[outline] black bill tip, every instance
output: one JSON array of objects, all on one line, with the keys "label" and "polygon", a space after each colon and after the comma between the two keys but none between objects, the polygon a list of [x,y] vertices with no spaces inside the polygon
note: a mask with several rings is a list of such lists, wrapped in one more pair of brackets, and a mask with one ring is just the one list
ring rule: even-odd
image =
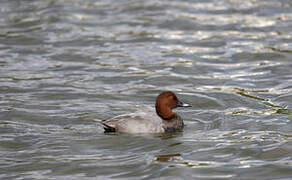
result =
[{"label": "black bill tip", "polygon": [[177,106],[178,107],[191,107],[191,105],[184,103],[180,101],[178,101]]}]

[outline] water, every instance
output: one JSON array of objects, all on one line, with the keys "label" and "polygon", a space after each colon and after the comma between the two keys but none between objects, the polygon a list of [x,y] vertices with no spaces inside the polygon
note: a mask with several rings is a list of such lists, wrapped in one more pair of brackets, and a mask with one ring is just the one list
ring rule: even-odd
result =
[{"label": "water", "polygon": [[[53,0],[49,1],[9,0],[1,0],[0,8],[0,179],[87,179],[235,179],[242,180],[279,179],[283,180],[292,179],[292,114],[291,110],[292,104],[292,1],[286,0],[207,0],[196,1],[162,0],[136,1],[124,0]],[[163,90],[173,90],[179,98],[194,107],[186,109],[176,109],[183,116],[186,126],[183,132],[172,134],[140,136],[122,135],[106,135],[96,123],[95,119],[106,119],[122,113],[128,113],[144,107],[153,107],[156,95]]]}]

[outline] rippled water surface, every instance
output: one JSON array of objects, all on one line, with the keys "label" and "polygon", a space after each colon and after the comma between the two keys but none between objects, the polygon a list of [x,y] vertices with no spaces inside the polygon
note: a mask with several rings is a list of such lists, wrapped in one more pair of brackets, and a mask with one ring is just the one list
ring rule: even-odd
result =
[{"label": "rippled water surface", "polygon": [[[194,1],[164,0],[46,0],[1,0],[0,8],[0,179],[134,179],[236,179],[240,180],[279,179],[283,180],[292,179],[292,14],[292,0],[198,0]],[[183,132],[172,134],[135,136],[123,134],[105,134],[95,120],[106,119],[119,114],[133,112],[144,107],[153,107],[156,95],[163,90],[173,90],[180,99],[192,105],[192,108],[175,110],[184,118],[186,126]]]}]

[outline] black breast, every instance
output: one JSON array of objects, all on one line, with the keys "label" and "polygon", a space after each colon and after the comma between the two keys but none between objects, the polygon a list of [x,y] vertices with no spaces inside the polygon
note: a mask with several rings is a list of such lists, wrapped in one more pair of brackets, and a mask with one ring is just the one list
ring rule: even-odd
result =
[{"label": "black breast", "polygon": [[173,132],[178,131],[183,129],[184,125],[182,118],[178,115],[176,113],[175,117],[169,120],[163,120],[163,127],[165,131],[166,132]]}]

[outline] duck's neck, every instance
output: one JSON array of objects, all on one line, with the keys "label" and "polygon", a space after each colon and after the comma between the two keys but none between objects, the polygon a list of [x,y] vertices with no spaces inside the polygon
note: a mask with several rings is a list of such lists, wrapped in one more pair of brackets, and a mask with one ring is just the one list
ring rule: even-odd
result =
[{"label": "duck's neck", "polygon": [[163,119],[164,120],[171,120],[174,116],[175,118],[175,113],[171,110],[172,109],[166,106],[164,106],[157,104],[156,105],[156,111],[157,115]]}]

